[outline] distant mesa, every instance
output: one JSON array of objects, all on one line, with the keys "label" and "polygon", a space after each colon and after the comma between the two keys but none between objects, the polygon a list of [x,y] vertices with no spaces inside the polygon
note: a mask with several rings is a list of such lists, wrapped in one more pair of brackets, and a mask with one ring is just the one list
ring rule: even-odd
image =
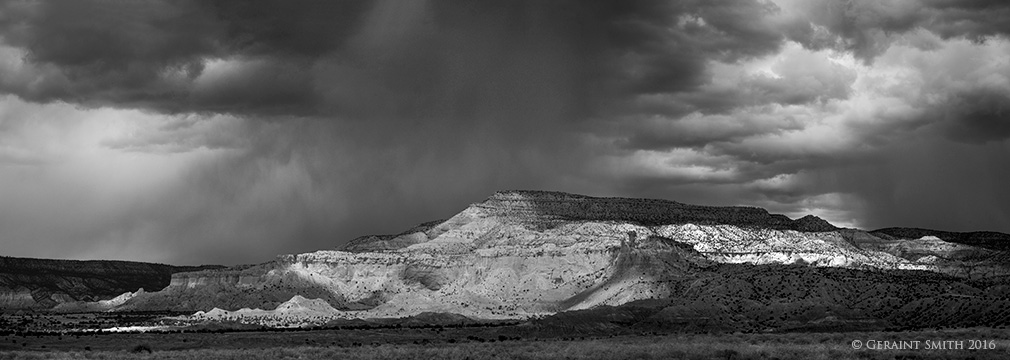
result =
[{"label": "distant mesa", "polygon": [[1010,250],[1010,235],[1003,233],[988,231],[958,232],[954,232],[915,228],[891,227],[871,231],[870,233],[890,239],[908,239],[921,238],[927,236],[935,237],[947,242],[956,243],[980,247],[993,250],[1005,251]]},{"label": "distant mesa", "polygon": [[106,305],[114,303],[116,297],[142,289],[162,289],[169,285],[173,273],[210,269],[222,269],[224,266],[174,266],[162,264],[124,261],[100,260],[87,261],[0,257],[0,309],[8,310],[23,309],[49,309],[61,304],[69,310],[77,308],[79,302],[90,302],[107,301]]}]

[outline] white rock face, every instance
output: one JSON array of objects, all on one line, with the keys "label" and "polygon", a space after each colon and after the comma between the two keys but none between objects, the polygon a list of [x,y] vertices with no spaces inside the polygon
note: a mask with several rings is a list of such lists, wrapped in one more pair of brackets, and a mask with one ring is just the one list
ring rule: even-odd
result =
[{"label": "white rock face", "polygon": [[126,292],[112,299],[106,300],[102,300],[98,301],[99,305],[106,308],[110,308],[121,305],[125,303],[137,295],[142,293],[145,291],[143,289],[139,289],[135,292]]},{"label": "white rock face", "polygon": [[[550,195],[546,200],[533,197],[541,195],[510,192],[471,206],[446,221],[396,236],[362,238],[348,247],[356,252],[327,250],[279,257],[276,261],[257,266],[255,271],[204,271],[197,275],[179,274],[165,291],[176,295],[191,293],[208,286],[241,289],[246,293],[267,292],[291,284],[296,289],[314,289],[343,302],[339,304],[297,296],[272,310],[214,310],[194,315],[198,318],[260,317],[265,318],[317,317],[340,318],[403,317],[428,312],[449,312],[477,318],[520,318],[605,305],[617,305],[641,299],[669,297],[686,273],[701,271],[715,263],[793,264],[858,268],[938,270],[936,259],[918,258],[911,260],[895,255],[913,247],[918,251],[947,251],[952,246],[938,239],[920,239],[914,244],[892,241],[885,244],[862,232],[860,243],[849,239],[843,231],[804,232],[789,229],[789,220],[749,208],[728,212],[751,224],[766,222],[769,227],[722,224],[709,214],[723,210],[672,203],[670,211],[698,212],[684,215],[658,214],[660,218],[700,219],[698,223],[651,225],[621,219],[592,203],[572,201],[563,195]],[[625,198],[618,203],[631,211],[645,207],[637,216],[647,218],[663,207],[652,202],[641,206]],[[604,220],[574,218],[564,209],[586,207]],[[817,220],[807,219],[804,226],[819,226]]]},{"label": "white rock face", "polygon": [[245,308],[234,311],[225,310],[218,308],[214,308],[207,312],[199,311],[190,316],[178,317],[171,319],[186,321],[201,321],[212,320],[219,321],[226,320],[264,325],[276,327],[295,327],[313,323],[319,324],[336,319],[346,319],[354,317],[334,308],[323,299],[307,299],[297,294],[288,301],[281,304],[274,310],[255,309]]}]

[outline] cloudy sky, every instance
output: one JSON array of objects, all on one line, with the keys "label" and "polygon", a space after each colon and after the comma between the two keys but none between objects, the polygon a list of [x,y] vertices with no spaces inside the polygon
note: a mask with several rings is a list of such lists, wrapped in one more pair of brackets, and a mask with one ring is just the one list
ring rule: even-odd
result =
[{"label": "cloudy sky", "polygon": [[603,196],[653,197],[698,204],[759,206],[794,217],[812,213],[840,225],[871,229],[889,226],[1010,232],[1010,7],[1001,0],[732,1],[340,1],[74,0],[0,2],[0,255],[82,259],[122,259],[183,264],[263,262],[279,254],[335,248],[360,234],[395,233],[423,221],[447,217],[501,189],[545,189]]}]

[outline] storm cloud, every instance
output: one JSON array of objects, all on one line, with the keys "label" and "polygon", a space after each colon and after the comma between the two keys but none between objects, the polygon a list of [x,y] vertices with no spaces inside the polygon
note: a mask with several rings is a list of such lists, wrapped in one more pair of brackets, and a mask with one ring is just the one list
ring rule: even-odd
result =
[{"label": "storm cloud", "polygon": [[500,189],[533,188],[613,196],[643,196],[714,205],[757,205],[792,216],[814,213],[846,227],[916,226],[953,230],[1010,230],[1010,194],[1000,184],[1009,183],[1010,79],[1009,5],[984,1],[488,1],[151,1],[96,1],[6,2],[0,5],[0,139],[0,233],[4,255],[75,258],[117,258],[189,264],[259,262],[278,254],[334,248],[359,235],[397,232],[419,222],[446,217]]}]

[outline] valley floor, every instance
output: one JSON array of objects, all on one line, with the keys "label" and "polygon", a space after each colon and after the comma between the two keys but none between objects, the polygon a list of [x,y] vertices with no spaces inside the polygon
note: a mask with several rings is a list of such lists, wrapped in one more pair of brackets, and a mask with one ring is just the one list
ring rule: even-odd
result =
[{"label": "valley floor", "polygon": [[[96,336],[5,336],[0,339],[0,359],[305,359],[656,359],[1010,359],[1010,331],[1002,329],[973,328],[968,329],[891,332],[801,333],[771,334],[715,334],[626,335],[610,337],[566,337],[562,334],[549,338],[491,337],[490,329],[448,329],[444,331],[413,329],[345,330],[274,332],[193,333],[171,334],[112,334]],[[854,341],[859,341],[860,349],[854,349]]]}]

